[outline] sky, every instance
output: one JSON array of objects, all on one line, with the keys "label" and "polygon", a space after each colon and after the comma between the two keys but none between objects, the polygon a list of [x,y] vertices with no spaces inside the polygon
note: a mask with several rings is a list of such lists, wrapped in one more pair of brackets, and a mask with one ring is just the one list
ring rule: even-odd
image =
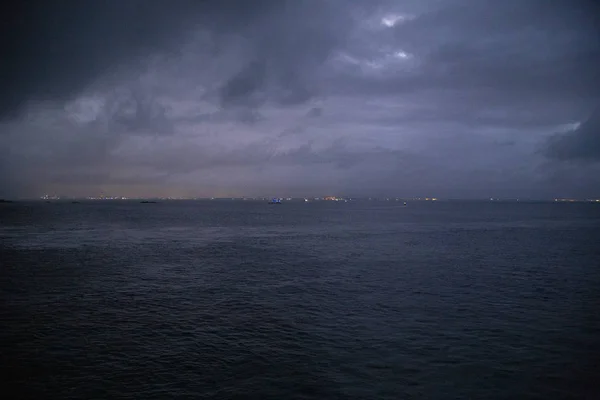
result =
[{"label": "sky", "polygon": [[77,196],[105,195],[210,197],[251,196],[429,196],[443,198],[517,198],[600,197],[600,13],[593,0],[224,0],[125,0],[119,1],[63,0],[59,1],[20,1],[0,13],[0,198],[36,197],[46,194]]}]

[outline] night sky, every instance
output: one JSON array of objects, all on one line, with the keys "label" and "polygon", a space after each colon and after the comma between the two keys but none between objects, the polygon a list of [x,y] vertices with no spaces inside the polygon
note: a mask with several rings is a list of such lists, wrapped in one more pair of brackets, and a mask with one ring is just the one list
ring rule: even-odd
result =
[{"label": "night sky", "polygon": [[322,195],[540,198],[600,196],[600,6],[585,0],[344,0],[96,1],[14,1],[0,10],[0,197],[36,197],[45,193],[78,196],[96,195],[153,196],[313,196]]}]

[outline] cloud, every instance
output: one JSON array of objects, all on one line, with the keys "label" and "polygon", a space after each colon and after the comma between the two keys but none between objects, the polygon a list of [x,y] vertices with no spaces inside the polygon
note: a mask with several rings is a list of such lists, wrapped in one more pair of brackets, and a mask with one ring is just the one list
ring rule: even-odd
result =
[{"label": "cloud", "polygon": [[42,1],[34,1],[3,14],[7,16],[2,25],[2,49],[3,59],[10,60],[4,67],[0,82],[4,89],[0,101],[0,116],[15,115],[23,104],[33,98],[46,100],[51,99],[67,99],[75,95],[96,77],[139,55],[158,47],[164,47],[173,34],[186,26],[181,10],[156,12],[160,2],[131,0],[124,2],[82,2],[67,0],[59,3],[50,3]]},{"label": "cloud", "polygon": [[82,129],[102,129],[108,134],[134,133],[139,134],[172,134],[173,125],[167,116],[167,107],[150,94],[144,93],[142,89],[134,87],[123,87],[103,93],[80,97],[66,104],[64,110],[73,126]]},{"label": "cloud", "polygon": [[[592,2],[502,1],[432,0],[348,2],[343,0],[305,1],[141,1],[86,3],[68,0],[58,4],[41,2],[38,7],[26,7],[2,26],[2,57],[13,61],[2,64],[0,102],[0,192],[34,196],[46,191],[68,193],[111,190],[126,193],[270,195],[282,190],[301,195],[337,191],[359,195],[428,195],[441,197],[560,196],[564,192],[592,195],[594,182],[590,162],[567,167],[555,160],[596,160],[594,118],[587,120],[590,109],[599,103],[597,22]],[[561,131],[573,121],[585,121],[577,128],[548,139],[548,133]]]},{"label": "cloud", "polygon": [[323,115],[323,109],[319,107],[313,107],[308,111],[307,116],[313,118],[317,118]]},{"label": "cloud", "polygon": [[587,120],[580,124],[578,123],[571,129],[566,132],[555,134],[548,139],[543,151],[547,157],[561,161],[600,162],[600,109],[596,109],[592,115]]},{"label": "cloud", "polygon": [[[368,45],[355,46],[344,53],[342,63],[359,67],[338,71],[333,80],[336,84],[336,90],[345,93],[369,93],[373,95],[410,95],[427,90],[442,92],[459,91],[463,101],[476,102],[486,101],[505,106],[518,102],[524,104],[534,102],[544,95],[550,98],[565,96],[591,99],[595,97],[600,84],[600,76],[595,67],[600,61],[600,51],[594,37],[598,32],[594,21],[579,9],[566,3],[558,3],[545,8],[539,1],[508,1],[502,5],[489,1],[473,2],[463,1],[435,2],[431,9],[386,30],[374,32],[370,35],[378,40],[378,46]],[[394,54],[413,54],[411,60],[401,59],[394,63],[383,63],[382,55],[389,58]]]},{"label": "cloud", "polygon": [[243,104],[247,102],[256,103],[262,102],[260,90],[264,85],[266,77],[266,65],[261,62],[255,61],[247,65],[237,74],[227,81],[220,91],[222,105],[235,104]]}]

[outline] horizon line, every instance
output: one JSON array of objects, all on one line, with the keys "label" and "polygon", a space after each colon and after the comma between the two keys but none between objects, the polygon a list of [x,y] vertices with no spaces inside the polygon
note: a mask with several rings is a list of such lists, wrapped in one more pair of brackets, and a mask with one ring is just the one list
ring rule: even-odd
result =
[{"label": "horizon line", "polygon": [[224,196],[220,197],[210,196],[116,196],[107,195],[92,196],[45,195],[38,197],[24,197],[0,198],[0,200],[8,201],[12,200],[17,201],[83,200],[93,201],[94,200],[100,200],[104,201],[111,200],[143,200],[150,199],[154,200],[158,199],[163,200],[235,200],[250,201],[269,200],[273,198],[277,198],[288,201],[298,200],[321,201],[349,200],[382,201],[471,201],[503,202],[600,202],[600,197],[587,197],[583,198],[565,197],[536,198],[532,197],[450,197],[445,198],[441,197],[412,196],[408,197],[398,196],[289,196]]}]

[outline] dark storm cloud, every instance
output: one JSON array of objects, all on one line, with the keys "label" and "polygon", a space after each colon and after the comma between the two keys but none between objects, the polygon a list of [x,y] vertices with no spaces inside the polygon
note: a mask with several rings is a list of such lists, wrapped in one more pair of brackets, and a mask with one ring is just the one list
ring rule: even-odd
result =
[{"label": "dark storm cloud", "polygon": [[181,23],[186,23],[181,10],[162,7],[159,1],[126,0],[121,2],[64,0],[59,2],[33,1],[16,2],[2,12],[2,42],[1,46],[3,59],[0,83],[3,90],[0,105],[0,115],[17,112],[23,103],[33,98],[67,98],[74,95],[98,75],[139,54],[164,45],[170,34],[179,29]]},{"label": "dark storm cloud", "polygon": [[[64,1],[58,2],[20,2],[17,11],[3,13],[2,59],[10,62],[0,64],[0,149],[2,153],[0,183],[15,193],[35,193],[54,184],[70,187],[153,185],[154,190],[225,188],[249,191],[288,189],[351,191],[353,195],[387,194],[468,196],[547,194],[562,190],[583,193],[593,182],[594,163],[562,163],[555,160],[597,160],[597,116],[588,120],[590,110],[600,102],[598,22],[593,1],[489,0],[376,0],[361,2],[339,0],[205,1]],[[551,132],[566,132],[549,138]]]},{"label": "dark storm cloud", "polygon": [[30,0],[18,3],[16,9],[7,9],[3,14],[1,51],[3,56],[0,85],[3,89],[0,99],[0,116],[13,115],[30,99],[65,99],[75,95],[97,77],[139,57],[157,51],[168,51],[176,56],[178,44],[189,30],[197,26],[215,33],[212,56],[221,53],[220,40],[232,34],[250,38],[252,57],[241,61],[241,70],[221,87],[220,96],[224,104],[235,103],[259,93],[267,84],[266,73],[283,91],[279,93],[281,102],[294,103],[304,101],[311,96],[310,80],[304,74],[325,59],[331,49],[341,37],[339,31],[345,24],[338,8],[333,7],[334,1],[313,2],[282,0],[257,0],[253,1],[181,0],[169,2],[158,0],[93,1],[68,0],[56,2]]},{"label": "dark storm cloud", "polygon": [[112,131],[121,130],[135,132],[170,133],[172,128],[171,123],[165,114],[167,109],[150,95],[144,93],[137,88],[132,88],[118,93],[114,93],[108,100],[106,105],[107,113],[106,118],[113,124],[109,127]]},{"label": "dark storm cloud", "polygon": [[313,107],[308,111],[307,116],[313,118],[317,118],[323,115],[323,109],[319,107]]},{"label": "dark storm cloud", "polygon": [[305,102],[319,93],[319,69],[335,49],[342,46],[348,32],[355,25],[354,14],[348,10],[361,11],[373,9],[377,3],[367,4],[354,3],[350,8],[346,2],[333,0],[317,2],[303,1],[279,2],[277,6],[257,20],[255,25],[247,29],[243,29],[241,33],[251,38],[252,55],[230,79],[226,81],[218,92],[222,106],[237,105],[257,106],[270,99],[284,105],[292,105]]},{"label": "dark storm cloud", "polygon": [[238,107],[229,107],[225,109],[221,109],[217,111],[211,112],[200,113],[196,115],[190,115],[178,118],[176,121],[171,120],[171,122],[176,122],[192,124],[205,123],[211,123],[216,124],[223,123],[238,122],[246,124],[254,124],[265,119],[265,117],[257,109],[240,106]]},{"label": "dark storm cloud", "polygon": [[[474,102],[486,101],[505,105],[515,102],[532,102],[543,96],[561,96],[596,97],[600,86],[600,49],[598,45],[598,18],[594,16],[592,2],[555,2],[510,0],[501,2],[486,0],[474,2],[457,0],[437,3],[438,7],[392,27],[393,35],[385,34],[380,37],[381,42],[416,55],[412,67],[389,74],[355,75],[357,86],[347,85],[348,76],[339,75],[341,90],[380,94],[409,94],[430,89],[442,91],[457,90],[461,92],[463,100]],[[367,57],[376,55],[377,47],[366,47]]]},{"label": "dark storm cloud", "polygon": [[264,87],[264,83],[266,79],[266,67],[264,62],[257,61],[253,61],[246,66],[237,74],[227,81],[221,90],[220,96],[222,105],[237,104],[245,104],[247,103],[254,104],[262,102],[264,95],[259,91]]},{"label": "dark storm cloud", "polygon": [[577,161],[600,162],[600,109],[597,109],[592,116],[577,127],[565,133],[560,133],[550,137],[544,150],[546,155],[551,158],[563,161]]}]

